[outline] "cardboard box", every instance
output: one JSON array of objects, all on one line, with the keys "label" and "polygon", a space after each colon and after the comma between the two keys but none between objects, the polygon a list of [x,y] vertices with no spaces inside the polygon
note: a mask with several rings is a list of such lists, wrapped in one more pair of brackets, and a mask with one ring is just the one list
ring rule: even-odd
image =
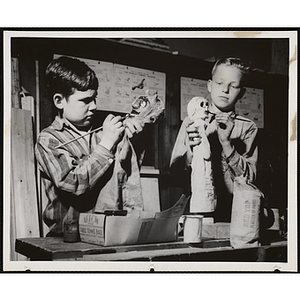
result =
[{"label": "cardboard box", "polygon": [[178,221],[184,210],[188,200],[183,194],[175,205],[169,209],[161,212],[136,211],[132,210],[127,216],[108,216],[104,214],[91,214],[81,213],[79,219],[79,230],[81,241],[84,242],[106,246],[126,245],[133,244],[150,243],[175,241],[177,239],[178,229]]},{"label": "cardboard box", "polygon": [[203,224],[202,229],[202,237],[207,238],[221,239],[230,238],[230,223],[220,222],[216,222],[218,223],[208,224]]}]

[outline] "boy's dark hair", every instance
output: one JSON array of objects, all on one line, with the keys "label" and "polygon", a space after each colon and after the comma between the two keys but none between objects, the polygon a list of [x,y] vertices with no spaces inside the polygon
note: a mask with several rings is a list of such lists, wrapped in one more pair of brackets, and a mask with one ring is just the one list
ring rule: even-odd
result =
[{"label": "boy's dark hair", "polygon": [[90,68],[83,62],[77,59],[63,56],[53,60],[48,66],[47,65],[45,78],[46,82],[46,88],[48,96],[52,99],[55,93],[60,93],[67,98],[74,93],[74,89],[81,91],[85,91],[89,89],[95,90],[97,91],[99,85],[98,80],[94,71]]},{"label": "boy's dark hair", "polygon": [[224,58],[217,60],[212,69],[212,76],[214,75],[216,68],[220,65],[233,66],[239,69],[241,72],[243,76],[242,77],[242,81],[245,81],[250,72],[250,68],[244,61],[239,58],[229,57],[231,58]]}]

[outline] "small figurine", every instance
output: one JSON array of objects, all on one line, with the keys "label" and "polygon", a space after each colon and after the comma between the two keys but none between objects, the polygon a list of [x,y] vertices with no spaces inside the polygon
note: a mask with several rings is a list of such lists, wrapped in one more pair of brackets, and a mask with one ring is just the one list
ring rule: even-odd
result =
[{"label": "small figurine", "polygon": [[208,100],[202,97],[195,97],[190,100],[187,106],[188,115],[194,122],[193,126],[196,127],[201,137],[201,143],[193,148],[193,156],[191,164],[192,171],[191,176],[191,189],[190,212],[199,212],[204,213],[213,212],[216,207],[217,201],[213,179],[211,163],[211,155],[210,144],[207,137],[206,132],[208,116]]}]

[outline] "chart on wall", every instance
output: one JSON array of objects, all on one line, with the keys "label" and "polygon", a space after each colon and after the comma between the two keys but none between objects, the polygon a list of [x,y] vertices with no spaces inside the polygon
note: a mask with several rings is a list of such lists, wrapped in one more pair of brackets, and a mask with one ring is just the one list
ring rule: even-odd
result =
[{"label": "chart on wall", "polygon": [[[131,103],[137,98],[142,95],[158,93],[158,97],[165,103],[166,79],[165,73],[128,66],[119,64],[115,64],[111,62],[100,61],[82,58],[77,58],[84,62],[95,72],[99,82],[98,94],[96,101],[97,109],[102,110],[117,112],[127,113],[131,111]],[[62,55],[54,55],[55,59]]]},{"label": "chart on wall", "polygon": [[[237,103],[235,107],[237,114],[245,117],[250,119],[255,122],[258,128],[264,128],[264,94],[262,89],[252,88],[247,87],[244,95]],[[193,78],[181,77],[181,121],[187,116],[187,104],[193,97],[198,96],[203,97],[209,99],[209,94],[207,88],[207,81]]]},{"label": "chart on wall", "polygon": [[246,90],[245,94],[237,103],[235,107],[236,107],[236,113],[239,115],[246,117],[255,122],[258,128],[264,128],[264,93],[263,89],[251,88],[247,87]]},{"label": "chart on wall", "polygon": [[166,76],[164,73],[143,69],[118,64],[114,64],[114,94],[113,98],[115,103],[115,108],[119,111],[127,112],[130,111],[131,103],[137,98],[141,95],[145,95],[147,91],[152,95],[158,92],[158,96],[165,104],[165,98]]}]

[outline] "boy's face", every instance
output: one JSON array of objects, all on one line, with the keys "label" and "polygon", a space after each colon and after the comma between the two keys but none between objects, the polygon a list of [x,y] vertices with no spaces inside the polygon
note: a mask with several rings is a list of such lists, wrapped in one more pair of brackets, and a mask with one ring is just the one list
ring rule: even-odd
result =
[{"label": "boy's face", "polygon": [[94,90],[80,91],[76,89],[74,93],[67,98],[69,99],[63,98],[61,104],[63,107],[63,116],[75,126],[79,129],[89,128],[96,109],[96,100],[97,92]]},{"label": "boy's face", "polygon": [[233,66],[219,65],[216,69],[213,76],[211,80],[208,81],[208,91],[210,92],[212,101],[216,107],[223,111],[230,111],[235,105],[237,101],[242,95],[242,89],[243,89],[241,85],[242,77],[243,76],[240,70]]}]

